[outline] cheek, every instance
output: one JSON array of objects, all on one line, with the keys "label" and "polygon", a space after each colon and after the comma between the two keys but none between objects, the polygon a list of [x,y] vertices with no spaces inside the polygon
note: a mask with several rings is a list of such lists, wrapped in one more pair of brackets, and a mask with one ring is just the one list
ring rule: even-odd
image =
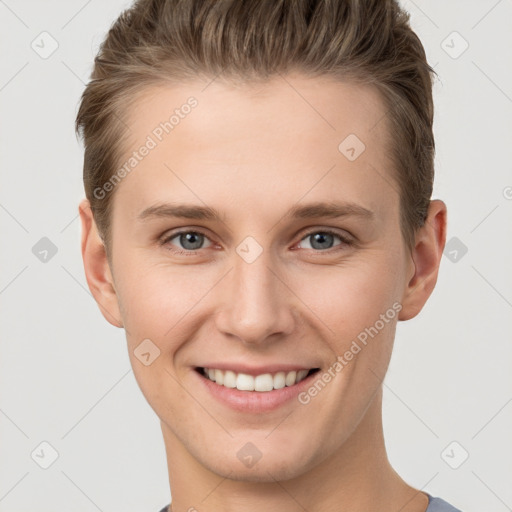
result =
[{"label": "cheek", "polygon": [[399,298],[399,290],[398,273],[392,269],[399,268],[397,260],[383,253],[379,254],[369,255],[352,264],[344,264],[329,269],[325,268],[301,275],[300,279],[296,279],[296,293],[303,301],[331,331],[331,335],[340,340],[347,340],[357,336],[360,331],[373,324],[379,319],[381,314],[385,314]]},{"label": "cheek", "polygon": [[198,272],[193,265],[181,266],[176,265],[154,264],[147,258],[140,258],[140,261],[126,259],[119,264],[118,275],[119,284],[118,289],[118,297],[122,307],[125,326],[131,338],[136,333],[138,337],[142,336],[159,340],[168,339],[174,329],[179,329],[180,323],[195,308],[216,282],[215,275],[211,272]]}]

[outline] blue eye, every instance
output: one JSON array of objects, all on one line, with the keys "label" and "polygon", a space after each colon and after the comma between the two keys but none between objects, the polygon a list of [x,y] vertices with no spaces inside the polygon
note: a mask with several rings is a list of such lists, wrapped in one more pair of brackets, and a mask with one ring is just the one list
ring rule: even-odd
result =
[{"label": "blue eye", "polygon": [[320,251],[330,250],[333,246],[333,240],[336,238],[343,243],[337,245],[350,245],[353,243],[348,239],[333,231],[329,230],[315,230],[317,231],[312,231],[302,238],[301,242],[306,240],[310,240],[310,247],[306,247],[309,249],[314,249]]},{"label": "blue eye", "polygon": [[[188,230],[182,230],[163,237],[158,243],[174,254],[189,256],[197,255],[197,251],[211,246],[212,242],[206,235],[198,231]],[[332,252],[331,249],[337,250],[353,245],[353,241],[331,230],[317,230],[311,231],[302,238],[299,243],[310,240],[309,245],[306,249],[310,249],[317,253],[322,252]],[[334,244],[334,239],[337,239],[342,243]],[[209,245],[204,246],[205,241],[209,241]],[[176,239],[178,242],[171,242]]]},{"label": "blue eye", "polygon": [[170,244],[172,239],[178,238],[178,242],[184,250],[174,249],[170,249],[171,251],[182,254],[186,254],[188,252],[194,254],[194,251],[204,248],[200,246],[202,246],[204,240],[209,240],[205,235],[199,232],[195,231],[180,231],[164,238],[160,243],[164,245]]}]

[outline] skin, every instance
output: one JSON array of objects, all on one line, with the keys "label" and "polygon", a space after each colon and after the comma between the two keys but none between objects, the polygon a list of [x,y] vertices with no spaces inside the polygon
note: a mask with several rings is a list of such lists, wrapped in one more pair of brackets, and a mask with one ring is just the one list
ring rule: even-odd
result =
[{"label": "skin", "polygon": [[[382,431],[382,383],[391,356],[397,321],[416,317],[435,287],[446,234],[446,205],[440,200],[431,201],[427,222],[416,232],[415,247],[407,250],[399,227],[399,196],[386,155],[388,140],[384,106],[377,92],[369,87],[292,74],[263,83],[234,86],[220,80],[148,88],[125,117],[131,133],[125,144],[127,156],[144,142],[156,126],[193,95],[199,104],[116,186],[113,205],[111,260],[110,264],[86,199],[79,206],[82,225],[82,252],[87,282],[107,321],[125,329],[132,367],[140,389],[160,419],[166,450],[174,512],[196,509],[212,512],[309,511],[381,511],[425,512],[428,496],[405,483],[388,463]],[[249,361],[254,364],[291,363],[327,370],[361,332],[376,322],[397,301],[403,308],[306,406],[294,399],[270,412],[260,415],[237,412],[213,399],[198,382],[194,367],[208,361]],[[291,207],[319,201],[354,202],[374,212],[373,220],[357,217],[292,219],[284,216]],[[215,208],[221,213],[221,220],[162,218],[136,219],[140,212],[152,205],[171,201]],[[337,149],[340,142],[353,132],[367,147],[355,161],[350,161]],[[202,232],[200,248],[193,252],[178,236],[159,246],[158,239],[179,229]],[[263,248],[259,258],[248,264],[235,250],[248,235]],[[133,352],[148,337],[161,352],[149,366],[142,365]],[[263,455],[256,465],[247,468],[236,455],[247,442],[253,443]],[[349,246],[334,236],[318,249],[311,235],[328,228],[355,241]],[[189,255],[171,252],[189,250]]]}]

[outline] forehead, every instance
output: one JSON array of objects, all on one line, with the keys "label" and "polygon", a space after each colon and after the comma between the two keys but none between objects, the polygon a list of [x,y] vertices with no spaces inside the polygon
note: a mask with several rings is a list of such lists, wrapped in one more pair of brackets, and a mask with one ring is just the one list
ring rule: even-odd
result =
[{"label": "forehead", "polygon": [[[189,115],[193,119],[194,143],[225,142],[226,133],[232,139],[237,132],[243,138],[251,131],[255,139],[264,140],[266,136],[273,138],[278,130],[285,129],[287,134],[298,138],[302,135],[326,137],[335,141],[350,133],[355,134],[367,144],[384,143],[386,109],[378,90],[373,86],[335,80],[330,77],[307,78],[301,75],[294,74],[275,77],[264,81],[235,83],[219,78],[208,81],[193,81],[168,85],[162,84],[147,87],[139,93],[134,103],[124,112],[127,124],[132,131],[131,143],[135,143],[160,125],[170,120],[175,135],[183,130],[184,121]],[[193,101],[197,105],[192,108],[186,106]],[[297,126],[296,121],[300,119],[302,123]]]},{"label": "forehead", "polygon": [[374,211],[384,207],[382,196],[394,202],[397,191],[393,185],[387,155],[388,138],[385,107],[376,88],[325,78],[308,78],[298,75],[285,75],[263,82],[236,85],[222,80],[153,86],[144,90],[125,114],[129,132],[122,164],[127,162],[133,152],[145,145],[152,147],[136,163],[115,194],[129,197],[133,212],[147,206],[149,202],[162,202],[170,195],[179,195],[182,200],[190,202],[203,198],[218,205],[244,204],[264,212],[269,206],[269,198],[284,203],[295,202],[305,195],[310,199],[336,200],[341,194],[347,201],[358,201]]}]

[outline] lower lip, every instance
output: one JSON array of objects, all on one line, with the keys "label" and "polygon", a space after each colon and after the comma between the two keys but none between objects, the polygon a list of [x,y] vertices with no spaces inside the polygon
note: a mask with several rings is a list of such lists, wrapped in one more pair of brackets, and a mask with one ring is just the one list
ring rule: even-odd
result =
[{"label": "lower lip", "polygon": [[229,388],[218,384],[205,377],[194,369],[193,372],[210,393],[219,401],[224,404],[237,411],[243,412],[256,413],[268,412],[276,409],[295,398],[310,385],[312,380],[319,374],[319,371],[309,375],[297,384],[279,389],[266,392],[250,391],[242,391],[235,388]]}]

